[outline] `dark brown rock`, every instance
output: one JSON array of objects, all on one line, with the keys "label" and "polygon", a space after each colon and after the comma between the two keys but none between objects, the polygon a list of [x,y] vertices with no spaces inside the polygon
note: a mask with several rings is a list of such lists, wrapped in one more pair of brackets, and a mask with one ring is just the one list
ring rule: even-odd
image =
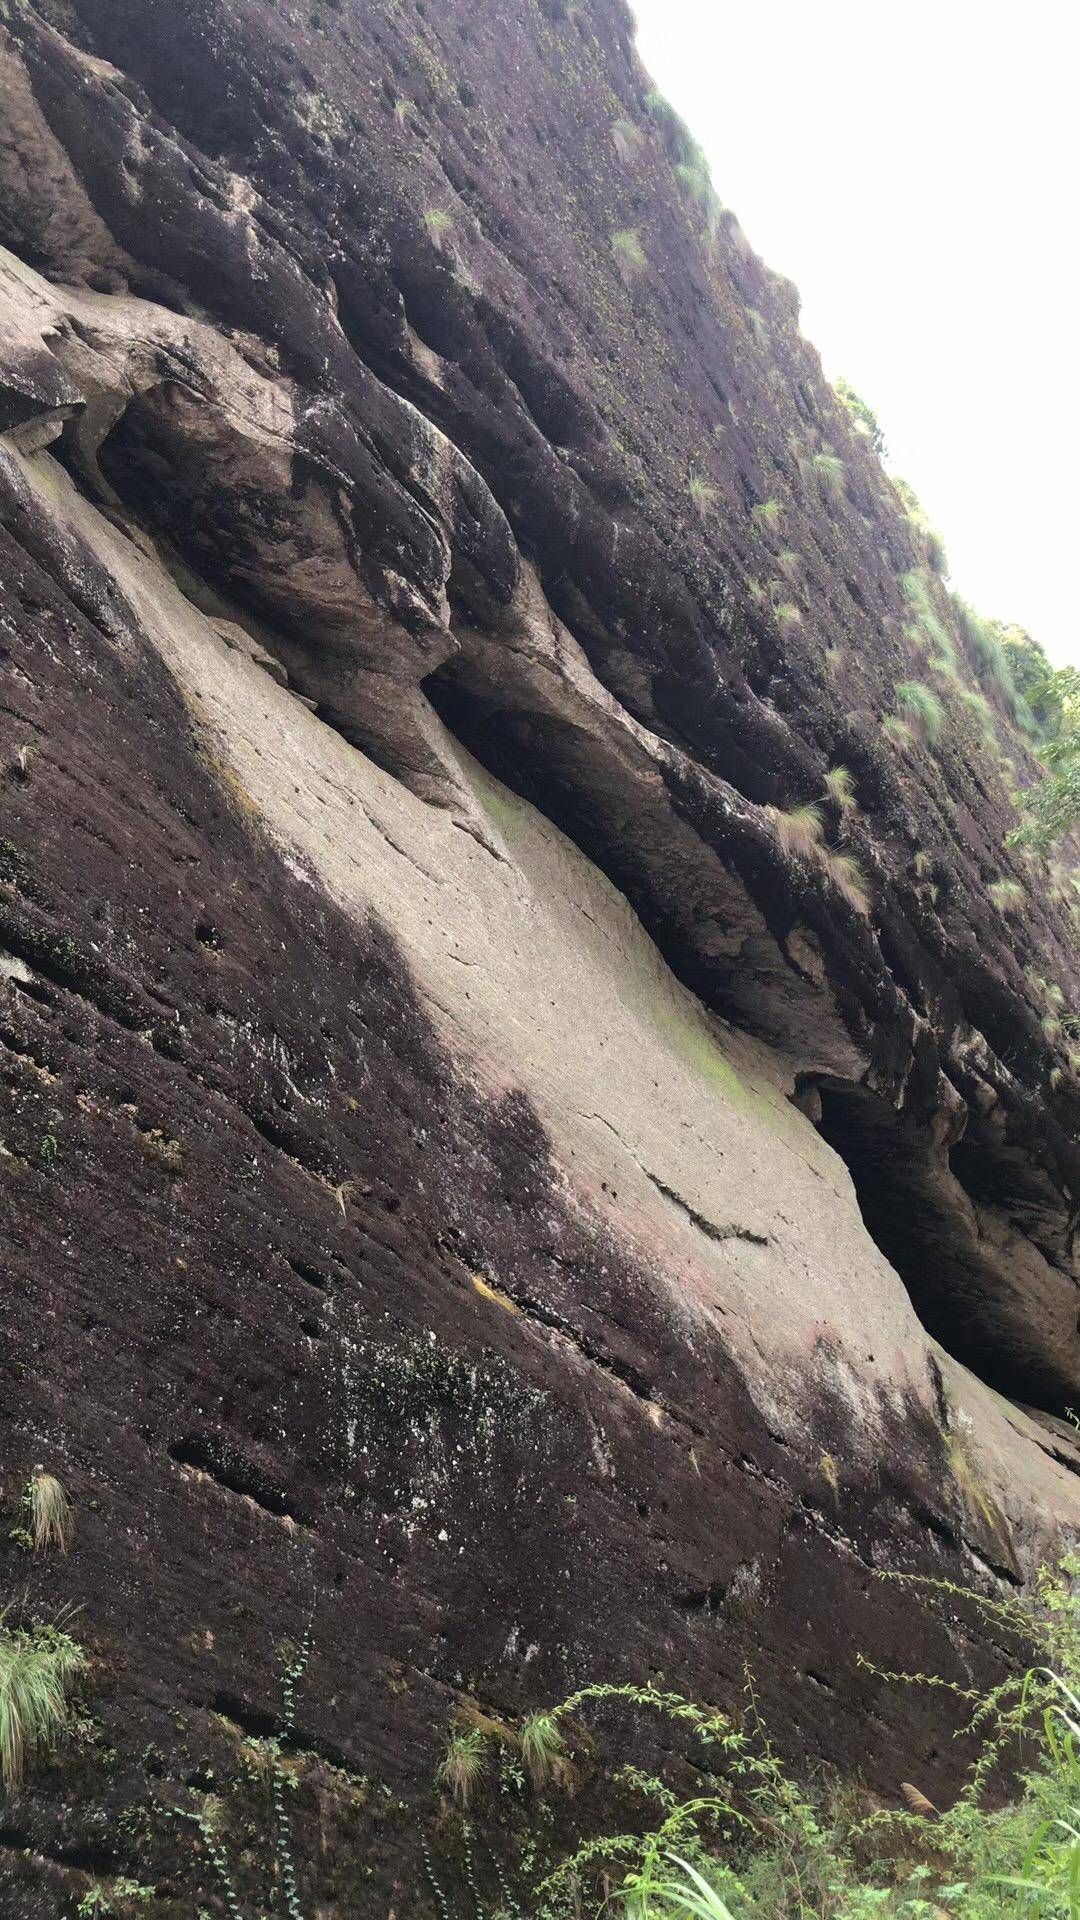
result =
[{"label": "dark brown rock", "polygon": [[[1076,1451],[1059,1415],[1077,1386],[1077,1079],[1043,994],[1075,987],[1072,925],[1051,887],[1002,850],[1013,813],[999,755],[1033,766],[1001,710],[991,755],[954,687],[940,747],[902,752],[880,730],[897,681],[926,673],[898,577],[921,566],[916,536],[867,446],[850,433],[797,326],[791,289],[757,262],[728,215],[712,238],[681,201],[619,4],[268,7],[264,0],[3,0],[0,273],[0,1046],[6,1312],[0,1339],[3,1493],[14,1527],[24,1479],[43,1460],[76,1501],[72,1555],[28,1563],[12,1538],[1,1591],[31,1608],[78,1607],[97,1733],[46,1768],[0,1820],[3,1911],[43,1920],[110,1871],[155,1881],[163,1915],[216,1898],[197,1857],[151,1806],[224,1781],[243,1897],[260,1894],[266,1816],[239,1747],[275,1725],[277,1643],[314,1633],[300,1704],[296,1864],[313,1912],[428,1912],[419,1837],[444,1845],[431,1780],[444,1730],[465,1695],[508,1715],[591,1679],[648,1676],[727,1705],[748,1662],[785,1750],[947,1795],[960,1763],[940,1701],[886,1688],[852,1660],[953,1671],[992,1671],[995,1655],[875,1569],[1016,1584],[1077,1520]],[[827,822],[868,876],[865,901],[820,854],[785,851],[773,812],[818,795],[837,762],[851,768],[860,811]],[[992,908],[986,885],[1009,873],[1030,887],[1022,925]],[[827,442],[846,462],[841,496],[822,493],[811,458]],[[634,227],[648,264],[620,275],[610,236]],[[629,163],[610,138],[617,113],[642,129]],[[751,509],[781,499],[782,535]],[[781,572],[800,620],[777,617]]]}]

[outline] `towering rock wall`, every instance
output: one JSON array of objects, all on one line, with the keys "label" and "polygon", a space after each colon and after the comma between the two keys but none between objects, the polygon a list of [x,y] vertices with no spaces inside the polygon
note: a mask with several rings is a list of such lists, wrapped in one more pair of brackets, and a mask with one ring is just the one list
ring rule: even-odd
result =
[{"label": "towering rock wall", "polygon": [[[217,1908],[208,1864],[153,1809],[220,1786],[244,1898],[265,1871],[249,1741],[275,1725],[277,1648],[313,1627],[297,1740],[297,1875],[313,1913],[428,1912],[417,1847],[436,1820],[431,1778],[443,1732],[464,1699],[513,1714],[590,1679],[654,1675],[725,1705],[749,1664],[787,1750],[946,1794],[959,1764],[943,1712],[853,1666],[853,1656],[976,1674],[990,1657],[951,1611],[871,1577],[886,1568],[1013,1586],[1078,1523],[1080,1455],[1061,1416],[1077,1386],[1074,1238],[1079,1086],[1047,988],[1075,991],[1071,922],[1048,877],[1003,850],[1011,788],[1033,769],[1002,705],[979,706],[965,640],[912,522],[797,331],[797,299],[700,194],[636,61],[622,5],[495,0],[270,7],[266,0],[0,0],[0,795],[0,1192],[4,1204],[3,1593],[31,1616],[73,1606],[92,1661],[84,1734],[2,1809],[0,1889],[26,1920],[68,1911],[95,1875],[152,1880],[161,1914]],[[20,1490],[40,1462],[76,1501],[72,1554],[27,1560],[17,1537]],[[936,742],[891,725],[904,682],[933,687],[945,722]],[[990,884],[1022,887],[1024,906],[994,907]],[[788,818],[821,799],[824,835]]]}]

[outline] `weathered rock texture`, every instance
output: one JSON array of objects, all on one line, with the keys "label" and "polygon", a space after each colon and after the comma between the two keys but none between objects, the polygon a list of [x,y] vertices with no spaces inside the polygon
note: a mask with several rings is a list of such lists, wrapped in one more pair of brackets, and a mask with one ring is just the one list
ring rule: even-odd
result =
[{"label": "weathered rock texture", "polygon": [[[915,573],[945,626],[950,606],[867,443],[851,434],[798,328],[795,292],[682,196],[618,0],[338,0],[294,9],[259,0],[0,0],[0,712],[0,1040],[4,1093],[3,1493],[11,1520],[36,1463],[61,1476],[78,1508],[72,1555],[32,1562],[7,1541],[2,1590],[29,1611],[78,1606],[95,1728],[2,1809],[4,1913],[52,1917],[110,1873],[155,1881],[160,1914],[219,1911],[205,1861],[144,1807],[224,1782],[239,1887],[257,1897],[268,1819],[238,1744],[275,1723],[277,1645],[315,1624],[298,1734],[297,1866],[305,1901],[319,1915],[430,1911],[417,1845],[437,1824],[431,1771],[460,1700],[514,1713],[589,1679],[649,1675],[724,1704],[750,1665],[786,1749],[946,1793],[960,1763],[940,1704],[878,1682],[852,1658],[980,1673],[991,1658],[953,1618],[871,1572],[920,1569],[962,1583],[1018,1582],[1080,1517],[1079,1454],[1059,1417],[1077,1386],[1077,1083],[1044,988],[1074,986],[1070,925],[1048,882],[1001,848],[1012,815],[1003,756],[1032,769],[1002,710],[982,741],[963,652],[934,750],[882,731],[899,680],[930,677],[900,580]],[[851,769],[859,810],[825,805],[831,841],[862,863],[867,899],[822,852],[786,850],[774,813],[819,795],[831,765]],[[1025,884],[1027,908],[1003,917],[986,893],[1003,876]],[[845,461],[841,487],[823,489],[812,458],[831,446]]]}]

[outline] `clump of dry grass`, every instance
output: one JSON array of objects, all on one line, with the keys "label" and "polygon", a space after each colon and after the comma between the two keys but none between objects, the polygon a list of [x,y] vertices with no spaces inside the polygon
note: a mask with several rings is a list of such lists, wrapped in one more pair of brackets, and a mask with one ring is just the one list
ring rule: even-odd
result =
[{"label": "clump of dry grass", "polygon": [[24,1502],[30,1518],[30,1532],[35,1553],[54,1548],[64,1555],[69,1551],[74,1527],[72,1505],[65,1490],[58,1478],[37,1467],[26,1488]]},{"label": "clump of dry grass", "polygon": [[823,819],[820,805],[815,802],[807,802],[788,810],[770,809],[777,838],[785,854],[807,856],[819,849],[823,832]]}]

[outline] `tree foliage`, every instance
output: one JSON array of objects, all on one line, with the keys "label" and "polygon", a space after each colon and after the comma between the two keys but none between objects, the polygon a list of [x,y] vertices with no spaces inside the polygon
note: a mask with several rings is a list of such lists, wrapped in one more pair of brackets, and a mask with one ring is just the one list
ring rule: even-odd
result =
[{"label": "tree foliage", "polygon": [[1046,680],[1033,686],[1029,699],[1057,713],[1057,732],[1043,744],[1039,753],[1047,770],[1043,781],[1019,795],[1024,816],[1019,827],[1009,836],[1009,844],[1029,846],[1046,853],[1061,836],[1080,823],[1080,668],[1070,667],[1051,674]]},{"label": "tree foliage", "polygon": [[859,431],[869,439],[874,450],[882,459],[887,456],[887,450],[884,435],[876,416],[870,406],[855,391],[848,382],[841,378],[836,381],[834,388],[837,397]]}]

